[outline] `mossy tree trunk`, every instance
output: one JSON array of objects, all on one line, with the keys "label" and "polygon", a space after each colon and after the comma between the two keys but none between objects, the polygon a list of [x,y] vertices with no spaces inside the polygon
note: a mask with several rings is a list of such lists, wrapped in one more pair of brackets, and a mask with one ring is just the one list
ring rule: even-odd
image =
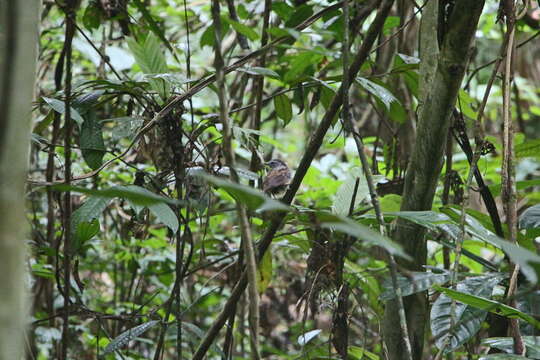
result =
[{"label": "mossy tree trunk", "polygon": [[[484,0],[457,0],[447,20],[446,32],[437,61],[436,70],[425,94],[425,100],[420,109],[420,116],[417,126],[417,138],[405,178],[405,185],[401,209],[403,211],[418,211],[431,209],[438,179],[442,168],[444,151],[452,114],[470,55],[471,45],[484,4]],[[424,292],[403,298],[412,350],[413,359],[417,360],[422,358],[425,328],[428,324],[429,318],[427,294]],[[403,221],[399,221],[393,238],[401,244],[413,260],[399,264],[410,271],[423,271],[427,255],[425,233],[422,227]],[[390,359],[402,359],[405,353],[403,339],[398,325],[399,321],[396,301],[388,301],[386,308],[383,327],[386,345]]]},{"label": "mossy tree trunk", "polygon": [[0,284],[0,359],[21,359],[24,347],[24,330],[27,319],[25,286],[26,282],[24,253],[27,231],[24,206],[24,187],[26,176],[28,151],[30,136],[30,118],[37,46],[38,10],[40,4],[39,0],[8,0],[0,2],[0,273],[2,277]]}]

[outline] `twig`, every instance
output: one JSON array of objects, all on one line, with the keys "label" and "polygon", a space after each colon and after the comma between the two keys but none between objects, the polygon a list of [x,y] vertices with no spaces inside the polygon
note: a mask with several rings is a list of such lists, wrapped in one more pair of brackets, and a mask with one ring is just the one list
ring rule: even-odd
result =
[{"label": "twig", "polygon": [[[64,127],[65,131],[64,138],[65,165],[64,177],[68,186],[71,181],[71,166],[72,162],[71,155],[71,144],[73,128],[73,121],[71,117],[72,75],[72,42],[75,30],[75,2],[71,1],[66,4],[65,13],[66,31],[65,48],[66,64],[64,92],[65,94],[65,120]],[[70,278],[71,272],[71,240],[72,232],[71,221],[72,211],[71,192],[67,191],[64,195],[63,224],[64,236],[63,261],[64,281],[64,306],[65,310],[63,318],[62,337],[62,349],[61,358],[64,360],[68,359],[69,337],[69,311],[71,282]]]},{"label": "twig", "polygon": [[[214,44],[214,51],[215,55],[214,64],[216,71],[216,78],[218,93],[221,121],[223,125],[223,145],[222,149],[225,157],[226,165],[229,167],[232,181],[238,183],[239,179],[235,169],[235,158],[232,144],[233,138],[231,125],[228,115],[228,102],[225,78],[224,63],[221,48],[221,28],[220,7],[219,0],[213,0],[212,5],[212,13],[215,37]],[[253,360],[260,360],[258,340],[259,316],[259,296],[257,286],[257,265],[250,224],[248,219],[246,205],[237,200],[237,209],[244,248],[244,254],[248,276],[250,338],[251,346],[251,356]]]}]

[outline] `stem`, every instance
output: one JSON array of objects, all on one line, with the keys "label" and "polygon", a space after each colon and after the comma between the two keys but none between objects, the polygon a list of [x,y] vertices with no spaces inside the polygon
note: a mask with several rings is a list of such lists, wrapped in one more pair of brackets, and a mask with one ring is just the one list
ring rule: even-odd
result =
[{"label": "stem", "polygon": [[[230,170],[232,181],[239,183],[239,179],[235,169],[235,160],[232,142],[233,138],[232,134],[231,125],[228,116],[228,103],[225,79],[224,62],[221,50],[221,24],[219,0],[213,0],[212,5],[212,15],[214,24],[215,38],[214,47],[215,57],[214,64],[216,71],[216,79],[220,109],[220,116],[223,127],[223,151],[226,163]],[[240,225],[242,240],[244,247],[245,259],[247,266],[249,302],[249,319],[250,327],[251,355],[252,359],[256,360],[260,359],[258,340],[259,316],[259,296],[257,286],[257,265],[251,230],[246,208],[244,204],[237,200],[237,210],[240,221]]]}]

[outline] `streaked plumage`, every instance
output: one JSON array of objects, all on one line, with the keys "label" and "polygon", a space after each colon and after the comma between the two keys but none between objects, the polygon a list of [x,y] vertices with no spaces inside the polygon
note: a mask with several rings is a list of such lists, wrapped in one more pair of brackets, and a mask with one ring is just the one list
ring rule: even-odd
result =
[{"label": "streaked plumage", "polygon": [[272,159],[266,164],[270,169],[267,174],[263,181],[263,191],[270,195],[276,195],[286,190],[286,189],[290,182],[291,178],[291,173],[286,163],[279,159]]}]

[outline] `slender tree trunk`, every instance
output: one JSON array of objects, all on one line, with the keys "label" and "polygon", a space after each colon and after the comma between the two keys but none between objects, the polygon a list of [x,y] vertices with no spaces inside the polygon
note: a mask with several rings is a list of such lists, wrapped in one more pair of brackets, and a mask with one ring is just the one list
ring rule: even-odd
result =
[{"label": "slender tree trunk", "polygon": [[[470,55],[470,48],[484,4],[484,0],[457,0],[447,22],[447,29],[437,61],[436,70],[421,108],[421,113],[417,128],[417,138],[405,179],[405,186],[401,211],[417,211],[431,209],[436,187],[441,170],[447,135],[451,120],[451,116],[462,80]],[[404,305],[407,317],[407,323],[414,360],[422,358],[425,328],[429,320],[427,293],[423,292],[404,298]],[[399,220],[394,236],[395,240],[400,243],[411,257],[412,261],[402,261],[400,265],[412,271],[423,271],[422,267],[426,262],[426,244],[422,227]],[[396,326],[399,322],[397,301],[388,301],[386,308],[383,327],[389,359],[402,359],[405,353],[400,327]]]},{"label": "slender tree trunk", "polygon": [[26,228],[24,201],[24,186],[26,178],[31,106],[34,78],[37,42],[38,7],[40,2],[36,0],[8,0],[0,2],[0,273],[2,277],[0,284],[0,360],[22,359],[23,351],[25,322],[27,318],[24,257],[25,250]]}]

